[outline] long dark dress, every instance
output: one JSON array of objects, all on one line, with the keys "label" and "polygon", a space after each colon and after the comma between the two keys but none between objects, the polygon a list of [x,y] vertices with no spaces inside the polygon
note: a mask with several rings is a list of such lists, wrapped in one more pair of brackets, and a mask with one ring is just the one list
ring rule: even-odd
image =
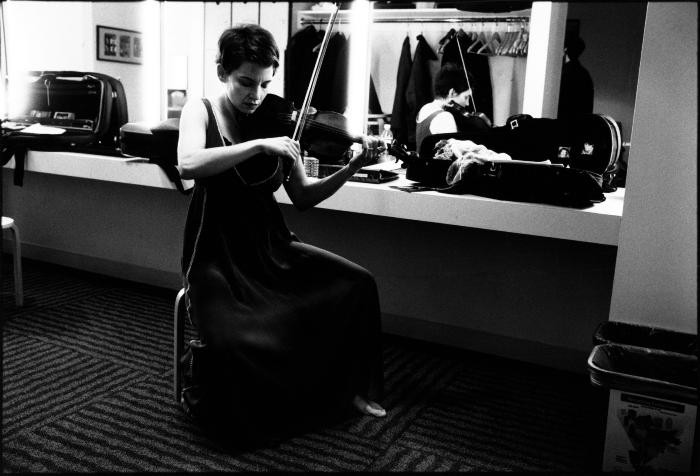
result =
[{"label": "long dark dress", "polygon": [[[278,434],[341,415],[349,408],[353,395],[360,394],[376,401],[381,399],[383,380],[380,337],[381,329],[379,302],[375,280],[367,270],[339,256],[300,241],[288,229],[273,192],[282,184],[281,166],[272,178],[257,186],[246,185],[235,168],[218,175],[196,181],[186,220],[182,266],[190,319],[196,324],[205,351],[194,365],[193,384],[185,389],[183,398],[189,411],[225,431],[230,426],[231,437],[245,438],[249,435]],[[225,145],[208,100],[204,100],[208,111],[206,148]]]}]

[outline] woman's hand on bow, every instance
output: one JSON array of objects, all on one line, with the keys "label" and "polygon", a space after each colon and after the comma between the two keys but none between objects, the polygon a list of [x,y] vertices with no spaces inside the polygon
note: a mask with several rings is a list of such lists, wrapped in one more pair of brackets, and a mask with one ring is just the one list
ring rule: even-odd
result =
[{"label": "woman's hand on bow", "polygon": [[275,137],[263,139],[263,147],[265,154],[272,156],[276,156],[294,160],[301,159],[301,151],[299,142],[285,136],[281,136],[279,137]]}]

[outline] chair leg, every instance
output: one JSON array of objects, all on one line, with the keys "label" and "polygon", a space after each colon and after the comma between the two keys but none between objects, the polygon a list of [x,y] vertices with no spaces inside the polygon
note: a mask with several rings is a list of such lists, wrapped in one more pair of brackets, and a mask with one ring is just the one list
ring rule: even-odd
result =
[{"label": "chair leg", "polygon": [[16,305],[19,307],[23,306],[23,284],[21,258],[21,244],[19,230],[14,223],[9,228],[12,233],[14,241],[14,276],[15,298]]},{"label": "chair leg", "polygon": [[178,293],[175,300],[174,309],[174,324],[173,369],[174,373],[173,377],[174,387],[173,385],[175,401],[180,402],[181,385],[180,376],[180,361],[184,347],[183,338],[184,340],[184,326],[185,322],[183,314],[184,314],[182,307],[184,303],[182,299],[185,291],[183,287]]}]

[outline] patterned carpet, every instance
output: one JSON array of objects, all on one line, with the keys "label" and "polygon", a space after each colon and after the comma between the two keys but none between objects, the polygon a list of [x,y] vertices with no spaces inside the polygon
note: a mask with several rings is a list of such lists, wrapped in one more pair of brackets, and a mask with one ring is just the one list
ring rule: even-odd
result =
[{"label": "patterned carpet", "polygon": [[602,418],[586,376],[385,335],[386,419],[358,416],[331,427],[293,437],[274,447],[245,450],[228,447],[208,437],[186,417],[172,397],[172,308],[175,292],[24,259],[25,307],[16,309],[12,296],[11,260],[5,254],[2,261],[3,368],[2,463],[4,472],[137,472],[266,471],[369,471],[590,472],[599,431],[591,422]]}]

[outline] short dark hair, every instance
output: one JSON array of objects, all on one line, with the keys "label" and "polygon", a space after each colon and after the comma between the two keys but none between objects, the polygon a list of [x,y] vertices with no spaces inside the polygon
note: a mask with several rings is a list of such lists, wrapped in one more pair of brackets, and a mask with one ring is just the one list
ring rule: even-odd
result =
[{"label": "short dark hair", "polygon": [[279,65],[279,50],[272,34],[266,29],[255,24],[244,24],[226,30],[221,34],[218,43],[219,50],[215,61],[222,66],[226,74],[229,74],[238,68],[243,63],[247,61],[266,67],[272,66],[276,70]]},{"label": "short dark hair", "polygon": [[468,72],[469,80],[468,84],[463,67],[455,63],[449,62],[443,65],[436,75],[434,83],[434,94],[439,97],[446,97],[451,89],[454,89],[458,93],[465,91],[471,86],[473,91],[474,83],[472,75]]},{"label": "short dark hair", "polygon": [[570,37],[565,37],[565,46],[566,52],[570,59],[574,60],[578,58],[585,49],[585,43],[580,37],[576,36]]}]

